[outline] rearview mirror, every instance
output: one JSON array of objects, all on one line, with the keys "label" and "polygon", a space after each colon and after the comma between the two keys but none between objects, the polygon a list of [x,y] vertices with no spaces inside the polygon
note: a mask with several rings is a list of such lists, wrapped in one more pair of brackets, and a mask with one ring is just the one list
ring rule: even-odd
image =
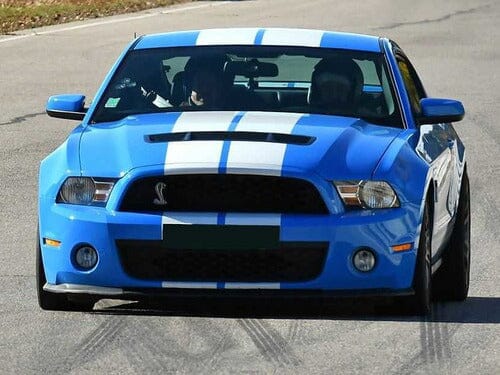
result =
[{"label": "rearview mirror", "polygon": [[465,113],[463,105],[460,101],[449,99],[427,98],[420,99],[421,110],[421,114],[418,120],[420,124],[430,124],[447,123],[461,121],[463,118]]},{"label": "rearview mirror", "polygon": [[65,94],[59,95],[51,96],[48,100],[46,107],[46,111],[49,116],[57,118],[76,120],[83,120],[87,110],[88,109],[84,108],[85,96],[80,94]]},{"label": "rearview mirror", "polygon": [[261,62],[255,59],[244,61],[232,61],[227,63],[224,69],[226,73],[243,76],[248,78],[265,77],[274,77],[278,76],[278,68],[276,64],[272,63],[265,62]]}]

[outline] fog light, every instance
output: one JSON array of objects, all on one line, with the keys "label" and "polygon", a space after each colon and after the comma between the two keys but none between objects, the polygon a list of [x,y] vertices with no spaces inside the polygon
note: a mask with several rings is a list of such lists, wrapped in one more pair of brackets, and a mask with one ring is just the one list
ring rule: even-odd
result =
[{"label": "fog light", "polygon": [[369,249],[364,248],[359,250],[354,254],[353,261],[354,266],[358,271],[365,272],[369,272],[374,268],[375,264],[375,256],[373,252]]},{"label": "fog light", "polygon": [[98,258],[97,253],[95,249],[89,246],[83,246],[78,248],[75,254],[75,260],[77,265],[81,268],[87,270],[92,268],[96,265]]}]

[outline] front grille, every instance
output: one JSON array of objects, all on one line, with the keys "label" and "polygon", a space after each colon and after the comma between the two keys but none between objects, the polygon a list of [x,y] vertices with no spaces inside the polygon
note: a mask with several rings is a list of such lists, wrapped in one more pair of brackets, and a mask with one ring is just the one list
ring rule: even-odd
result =
[{"label": "front grille", "polygon": [[[301,179],[269,176],[218,174],[203,174],[193,175],[173,175],[143,178],[133,182],[127,191],[120,206],[120,211],[137,212],[227,212],[250,213],[285,213],[308,214],[327,214],[328,210],[317,189],[310,182]],[[165,198],[166,204],[154,204],[160,202],[158,190],[160,183],[163,183],[161,196]]]},{"label": "front grille", "polygon": [[117,244],[122,265],[127,275],[140,279],[178,281],[207,282],[294,282],[311,280],[319,276],[324,266],[328,245],[324,243],[306,243],[282,244],[276,249],[240,249],[236,250],[218,249],[203,250],[183,249],[167,249],[162,247],[161,241],[138,241],[118,240]]}]

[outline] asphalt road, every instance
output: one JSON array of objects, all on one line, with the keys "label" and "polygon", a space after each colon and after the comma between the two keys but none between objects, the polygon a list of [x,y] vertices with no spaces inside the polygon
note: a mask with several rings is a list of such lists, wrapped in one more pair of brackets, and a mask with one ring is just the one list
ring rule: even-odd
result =
[{"label": "asphalt road", "polygon": [[[0,37],[0,373],[239,373],[302,373],[437,374],[500,374],[500,278],[498,271],[500,256],[500,201],[497,194],[500,181],[500,68],[500,2],[496,0],[449,0],[445,1],[371,0],[357,2],[334,0],[255,0],[199,2],[191,5],[40,29]],[[302,305],[209,304],[205,301],[185,307],[174,305],[163,311],[136,304],[99,303],[94,313],[62,313],[42,312],[37,306],[35,288],[34,245],[36,229],[37,170],[40,160],[61,143],[76,123],[48,118],[44,113],[45,98],[54,93],[81,92],[91,97],[118,54],[134,34],[217,26],[300,26],[385,35],[399,42],[419,71],[429,93],[434,96],[458,98],[465,103],[467,118],[455,126],[467,147],[472,195],[472,267],[470,297],[465,303],[435,304],[432,316],[426,319],[393,313],[386,307],[380,311],[375,304],[349,303],[344,306]]]}]

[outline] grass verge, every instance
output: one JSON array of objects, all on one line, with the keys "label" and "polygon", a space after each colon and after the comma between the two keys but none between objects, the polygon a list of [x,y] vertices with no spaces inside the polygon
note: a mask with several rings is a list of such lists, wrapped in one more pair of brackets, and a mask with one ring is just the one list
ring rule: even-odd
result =
[{"label": "grass verge", "polygon": [[171,5],[176,3],[189,2],[194,0],[36,0],[0,0],[0,34],[7,34],[17,30],[25,29],[68,22],[72,21],[132,12],[158,7]]}]

